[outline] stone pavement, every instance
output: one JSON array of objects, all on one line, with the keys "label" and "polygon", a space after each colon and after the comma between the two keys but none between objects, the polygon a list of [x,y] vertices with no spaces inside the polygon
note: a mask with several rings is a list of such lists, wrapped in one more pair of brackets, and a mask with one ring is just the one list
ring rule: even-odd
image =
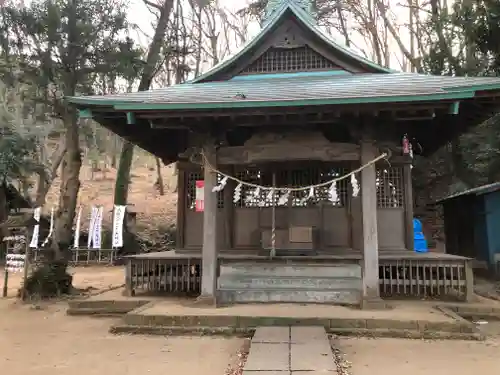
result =
[{"label": "stone pavement", "polygon": [[319,326],[303,327],[297,326],[295,327],[258,327],[252,339],[247,362],[244,368],[243,375],[297,375],[301,374],[314,375],[337,375],[337,369],[328,337],[324,328]]}]

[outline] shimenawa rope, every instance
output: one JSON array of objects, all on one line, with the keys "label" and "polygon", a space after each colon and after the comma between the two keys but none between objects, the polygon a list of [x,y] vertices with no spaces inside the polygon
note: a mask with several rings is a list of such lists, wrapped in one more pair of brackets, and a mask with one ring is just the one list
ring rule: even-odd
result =
[{"label": "shimenawa rope", "polygon": [[293,192],[310,190],[312,188],[314,189],[330,185],[348,178],[360,172],[364,169],[370,166],[383,159],[388,160],[389,154],[387,153],[383,153],[374,159],[354,170],[345,175],[339,177],[328,181],[304,187],[288,187],[278,188],[270,186],[265,186],[257,184],[246,182],[235,177],[227,174],[213,167],[202,151],[201,154],[204,163],[196,163],[198,164],[206,166],[213,172],[218,174],[230,180],[232,180],[243,186],[247,186],[264,190],[283,190],[289,192]]}]

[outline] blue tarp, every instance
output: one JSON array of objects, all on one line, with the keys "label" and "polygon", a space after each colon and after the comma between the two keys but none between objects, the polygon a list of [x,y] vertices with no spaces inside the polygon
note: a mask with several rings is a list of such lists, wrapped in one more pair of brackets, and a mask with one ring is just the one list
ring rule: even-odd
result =
[{"label": "blue tarp", "polygon": [[414,243],[414,251],[417,252],[423,253],[428,252],[428,249],[427,242],[423,233],[422,227],[422,223],[418,219],[414,218],[413,221]]}]

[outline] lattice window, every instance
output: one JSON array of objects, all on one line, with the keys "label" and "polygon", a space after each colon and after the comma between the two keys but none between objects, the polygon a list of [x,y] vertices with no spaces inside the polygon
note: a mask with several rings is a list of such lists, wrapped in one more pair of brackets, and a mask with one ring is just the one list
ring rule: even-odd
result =
[{"label": "lattice window", "polygon": [[377,169],[376,179],[377,195],[377,206],[380,208],[403,208],[404,202],[403,168],[399,167],[391,167],[389,168],[385,168]]},{"label": "lattice window", "polygon": [[[187,190],[186,195],[186,207],[191,210],[195,210],[196,200],[196,181],[203,180],[203,172],[187,172],[187,182],[186,186]],[[218,203],[218,208],[223,208],[224,204],[223,191],[217,193]],[[222,178],[219,174],[217,177],[218,182],[220,182]]]},{"label": "lattice window", "polygon": [[[345,207],[347,203],[348,193],[348,178],[336,183],[337,188],[338,202],[332,203],[329,199],[329,192],[330,185],[315,189],[313,198],[306,200],[307,196],[309,195],[309,191],[292,192],[292,207],[301,207],[316,206],[320,204],[326,204],[333,205],[337,207]],[[289,170],[289,182],[288,186],[297,187],[317,184],[329,181],[348,173],[348,169],[341,167],[323,166],[313,168],[293,170]]]},{"label": "lattice window", "polygon": [[[259,195],[255,196],[255,188],[243,186],[241,190],[241,198],[235,205],[238,207],[272,207],[273,203],[273,198],[269,199],[268,194],[264,191],[260,191]],[[257,168],[249,168],[237,171],[236,176],[239,179],[246,182],[266,186],[272,186],[272,174],[267,173]],[[277,197],[275,196],[274,202],[276,202]]]},{"label": "lattice window", "polygon": [[263,73],[280,73],[287,72],[310,71],[336,69],[340,69],[337,65],[333,63],[307,46],[293,48],[271,48],[267,51],[259,58],[244,70],[243,69],[242,74]]},{"label": "lattice window", "polygon": [[[346,168],[338,167],[324,166],[322,167],[312,167],[301,169],[283,169],[275,171],[276,185],[277,188],[298,187],[311,185],[329,181],[349,172]],[[347,179],[337,182],[337,192],[339,199],[337,203],[332,203],[329,199],[328,191],[330,186],[327,186],[315,189],[313,198],[305,200],[310,191],[291,192],[289,204],[293,207],[305,207],[316,206],[320,204],[333,205],[337,207],[346,207],[348,196],[348,186],[349,180]],[[242,193],[240,201],[236,203],[236,207],[271,207],[278,204],[279,199],[282,193],[275,193],[274,198],[269,195],[269,191],[261,190],[259,195],[255,196],[255,188],[243,186]],[[268,170],[263,171],[256,168],[251,169],[242,169],[236,173],[236,177],[246,182],[258,184],[264,186],[272,186],[273,172]]]}]

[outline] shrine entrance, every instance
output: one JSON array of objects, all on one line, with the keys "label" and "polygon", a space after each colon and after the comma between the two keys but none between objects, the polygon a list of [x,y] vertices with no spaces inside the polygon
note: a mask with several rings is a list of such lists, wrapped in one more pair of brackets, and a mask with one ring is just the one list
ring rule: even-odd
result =
[{"label": "shrine entrance", "polygon": [[[350,161],[340,162],[302,161],[290,163],[282,162],[227,166],[222,170],[236,180],[229,179],[223,189],[217,193],[218,209],[217,213],[219,250],[238,254],[250,254],[269,255],[272,248],[278,256],[331,254],[338,255],[360,254],[362,250],[362,226],[361,191],[353,192],[353,182],[349,176],[332,184],[332,180],[345,176],[360,166],[359,162]],[[381,218],[378,228],[379,251],[407,249],[405,221],[406,210],[403,166],[382,161],[376,164],[376,184],[377,216]],[[182,248],[197,250],[202,247],[203,213],[196,210],[196,182],[203,180],[203,172],[194,164],[181,171],[179,186],[186,186],[186,196],[181,195],[179,203],[185,208],[183,221],[180,228],[184,233],[181,244]],[[354,177],[354,184],[359,189],[359,175]],[[218,183],[224,178],[218,175]],[[299,187],[299,191],[292,190]]]},{"label": "shrine entrance", "polygon": [[[275,188],[271,191],[255,188],[249,185],[241,185],[240,199],[234,202],[234,249],[260,248],[263,254],[269,254],[271,249],[276,249],[275,255],[312,255],[328,250],[352,248],[351,201],[351,189],[347,179],[323,186],[318,186],[348,173],[351,169],[349,165],[340,163],[303,162],[299,163],[274,163],[251,167],[240,167],[235,170],[235,177],[243,182],[263,186]],[[298,191],[288,190],[310,185],[310,189]]]}]

